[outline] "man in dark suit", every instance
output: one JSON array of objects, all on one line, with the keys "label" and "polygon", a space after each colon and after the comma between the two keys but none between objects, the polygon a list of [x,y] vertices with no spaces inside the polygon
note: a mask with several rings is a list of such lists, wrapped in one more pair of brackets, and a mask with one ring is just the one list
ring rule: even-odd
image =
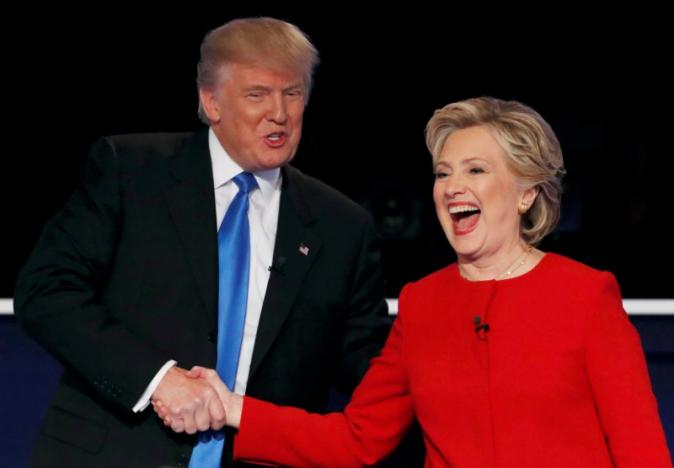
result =
[{"label": "man in dark suit", "polygon": [[[214,466],[194,457],[193,449],[208,429],[219,430],[224,422],[224,408],[205,379],[191,378],[185,371],[195,365],[219,369],[224,355],[235,349],[233,390],[277,403],[323,411],[331,383],[350,393],[380,348],[388,331],[379,260],[372,223],[364,210],[333,189],[289,166],[300,140],[304,112],[318,55],[310,41],[294,25],[269,18],[235,20],[207,34],[202,45],[198,73],[201,117],[211,128],[191,134],[153,134],[110,137],[96,142],[85,165],[79,187],[56,216],[50,220],[18,280],[15,296],[16,315],[27,330],[65,365],[65,374],[44,422],[33,456],[33,467]],[[244,206],[238,221],[245,224],[245,272],[231,270],[235,263],[221,243],[231,221],[229,207]],[[224,340],[231,313],[221,303],[231,292],[223,286],[223,277],[234,275],[233,289],[244,286],[240,335],[236,340]],[[160,402],[173,412],[170,428],[146,408],[152,400]],[[216,449],[217,464],[231,465],[231,434],[225,434],[224,448]],[[245,191],[239,181],[243,176],[249,183]]]}]

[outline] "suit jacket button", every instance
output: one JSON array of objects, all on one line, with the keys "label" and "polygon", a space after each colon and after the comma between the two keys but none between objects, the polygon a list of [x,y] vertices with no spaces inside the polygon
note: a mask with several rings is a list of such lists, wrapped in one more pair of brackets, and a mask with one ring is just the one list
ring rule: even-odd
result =
[{"label": "suit jacket button", "polygon": [[180,467],[186,467],[189,459],[189,455],[186,452],[182,452],[178,454],[177,459],[177,466]]},{"label": "suit jacket button", "polygon": [[215,332],[209,332],[208,337],[208,341],[211,343],[216,343],[217,341],[217,333]]}]

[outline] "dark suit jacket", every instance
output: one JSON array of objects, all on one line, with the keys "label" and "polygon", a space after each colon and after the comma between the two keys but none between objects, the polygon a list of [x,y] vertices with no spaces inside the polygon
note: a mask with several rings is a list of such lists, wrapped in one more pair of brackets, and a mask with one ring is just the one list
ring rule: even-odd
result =
[{"label": "dark suit jacket", "polygon": [[[65,364],[65,374],[44,423],[33,455],[33,466],[149,467],[187,465],[195,437],[173,434],[149,409],[136,415],[131,410],[152,377],[168,359],[176,359],[181,367],[215,366],[216,352],[218,264],[213,180],[206,130],[192,134],[152,134],[109,137],[96,142],[84,168],[80,185],[63,208],[48,224],[20,276],[15,295],[16,315],[31,335]],[[331,382],[349,393],[381,346],[388,330],[379,259],[372,225],[365,211],[336,191],[293,168],[285,166],[274,260],[279,267],[271,273],[255,344],[247,393],[262,399],[315,411],[323,411]],[[307,256],[300,251],[301,244],[309,248]]]}]

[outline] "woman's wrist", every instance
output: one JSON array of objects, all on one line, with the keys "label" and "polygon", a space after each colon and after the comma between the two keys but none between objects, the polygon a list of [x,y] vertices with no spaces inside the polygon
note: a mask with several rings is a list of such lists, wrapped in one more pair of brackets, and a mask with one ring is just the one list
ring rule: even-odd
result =
[{"label": "woman's wrist", "polygon": [[238,429],[240,425],[244,397],[235,393],[231,393],[226,404],[226,425],[233,428]]}]

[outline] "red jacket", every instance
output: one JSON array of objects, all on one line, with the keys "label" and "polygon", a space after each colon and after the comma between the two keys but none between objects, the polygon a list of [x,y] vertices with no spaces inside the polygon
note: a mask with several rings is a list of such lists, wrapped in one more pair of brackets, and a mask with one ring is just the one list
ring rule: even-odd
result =
[{"label": "red jacket", "polygon": [[[456,263],[404,288],[400,298],[400,312],[381,356],[375,359],[344,412],[321,416],[245,398],[240,431],[235,442],[235,457],[252,461],[298,466],[348,467],[374,464],[395,447],[416,415],[422,428],[427,452],[425,467],[650,467],[672,467],[639,338],[623,309],[619,289],[614,277],[555,254],[547,254],[533,270],[519,277],[500,281],[469,282],[460,277]],[[489,331],[475,331],[475,316],[489,325]]]}]

